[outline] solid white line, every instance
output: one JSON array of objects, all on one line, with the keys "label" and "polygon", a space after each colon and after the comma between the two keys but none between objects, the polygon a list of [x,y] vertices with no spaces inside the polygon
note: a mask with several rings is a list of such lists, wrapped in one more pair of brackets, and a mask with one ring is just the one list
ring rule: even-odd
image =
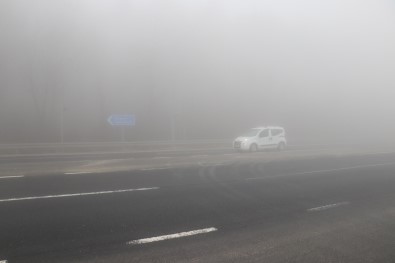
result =
[{"label": "solid white line", "polygon": [[323,206],[312,208],[311,208],[306,211],[312,212],[316,211],[320,211],[329,209],[334,208],[340,206],[347,205],[350,203],[348,202],[340,202],[342,203],[331,204]]},{"label": "solid white line", "polygon": [[0,202],[7,202],[15,201],[32,200],[41,199],[60,198],[69,197],[82,196],[95,195],[108,194],[117,193],[130,192],[137,191],[156,190],[160,188],[158,187],[151,187],[149,188],[128,189],[122,190],[104,191],[96,192],[80,193],[72,194],[52,195],[43,196],[31,197],[11,198],[9,199],[0,199]]},{"label": "solid white line", "polygon": [[[21,178],[25,176],[23,175],[19,175],[15,176],[1,176],[0,179],[4,179],[17,178]],[[2,263],[1,260],[0,263]]]},{"label": "solid white line", "polygon": [[69,172],[67,173],[63,173],[66,175],[73,175],[86,174],[90,174],[93,172]]},{"label": "solid white line", "polygon": [[9,261],[5,260],[0,260],[0,263],[7,263]]},{"label": "solid white line", "polygon": [[202,234],[213,232],[218,230],[218,229],[214,227],[210,227],[212,228],[209,228],[184,232],[174,234],[166,235],[155,237],[140,239],[127,242],[127,245],[132,245],[143,244],[161,241],[179,238]]},{"label": "solid white line", "polygon": [[355,169],[361,168],[376,167],[381,166],[394,165],[395,163],[393,162],[389,163],[378,164],[364,165],[356,166],[341,168],[334,169],[320,170],[307,172],[303,172],[290,174],[286,174],[271,176],[261,177],[247,178],[244,180],[257,180],[261,179],[277,177],[284,176],[289,176],[302,175],[318,173],[332,172],[339,171]]}]

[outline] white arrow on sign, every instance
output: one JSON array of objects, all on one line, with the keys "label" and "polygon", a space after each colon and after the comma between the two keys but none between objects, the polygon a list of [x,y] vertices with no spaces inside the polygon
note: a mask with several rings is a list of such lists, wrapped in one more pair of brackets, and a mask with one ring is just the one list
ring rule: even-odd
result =
[{"label": "white arrow on sign", "polygon": [[134,126],[136,122],[136,120],[135,115],[111,115],[107,120],[110,125],[115,126]]}]

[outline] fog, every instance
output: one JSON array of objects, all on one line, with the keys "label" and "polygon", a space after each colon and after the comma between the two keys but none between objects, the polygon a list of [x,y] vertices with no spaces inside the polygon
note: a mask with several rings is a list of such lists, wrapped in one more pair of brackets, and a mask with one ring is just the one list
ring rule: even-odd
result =
[{"label": "fog", "polygon": [[153,140],[230,139],[253,126],[278,125],[285,127],[290,140],[302,142],[344,143],[349,141],[363,143],[369,140],[394,142],[395,84],[395,5],[393,1],[334,0],[328,1],[306,0],[295,1],[289,0],[150,0],[131,1],[121,0],[0,0],[0,143],[35,142],[60,142],[61,127],[65,142],[115,141],[119,139],[119,127],[111,127],[106,120],[111,114],[136,114],[136,126],[126,129],[127,141]]}]

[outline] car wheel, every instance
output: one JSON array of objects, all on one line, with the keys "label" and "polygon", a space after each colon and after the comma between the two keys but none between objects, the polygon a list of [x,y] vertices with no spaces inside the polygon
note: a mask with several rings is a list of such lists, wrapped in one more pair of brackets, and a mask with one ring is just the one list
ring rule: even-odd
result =
[{"label": "car wheel", "polygon": [[283,151],[285,148],[285,143],[283,142],[281,142],[278,144],[278,148],[277,146],[278,151]]},{"label": "car wheel", "polygon": [[258,148],[256,144],[255,143],[251,145],[250,148],[250,152],[257,152],[258,150]]}]

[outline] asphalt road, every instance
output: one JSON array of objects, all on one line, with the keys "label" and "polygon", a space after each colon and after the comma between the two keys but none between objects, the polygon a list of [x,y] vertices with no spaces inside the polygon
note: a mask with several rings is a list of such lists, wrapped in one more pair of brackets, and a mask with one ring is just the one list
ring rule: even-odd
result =
[{"label": "asphalt road", "polygon": [[282,160],[265,163],[254,160],[221,165],[93,174],[77,174],[71,175],[57,174],[38,176],[12,177],[0,177],[0,261],[19,262],[233,262],[395,262],[395,153],[318,158],[299,160]]}]

